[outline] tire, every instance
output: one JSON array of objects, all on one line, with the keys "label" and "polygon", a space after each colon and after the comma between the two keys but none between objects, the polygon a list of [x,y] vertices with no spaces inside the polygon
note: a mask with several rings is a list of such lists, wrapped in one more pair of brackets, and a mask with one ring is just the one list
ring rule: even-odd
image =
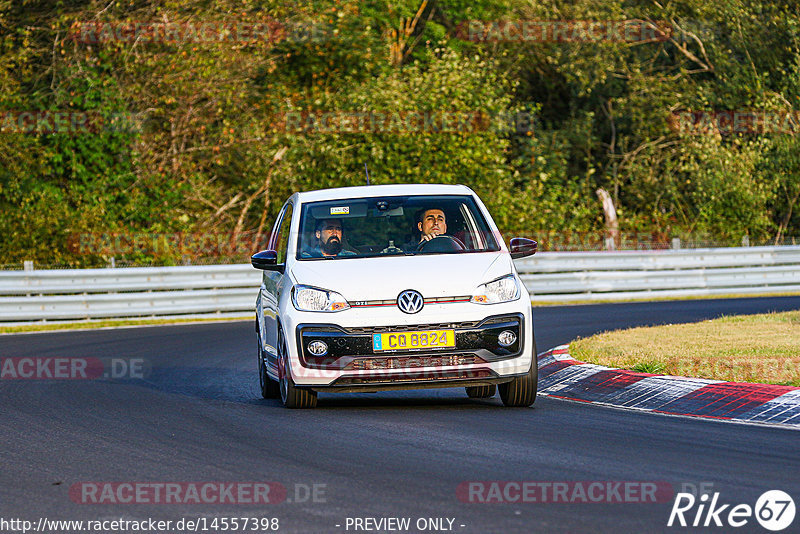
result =
[{"label": "tire", "polygon": [[490,398],[494,396],[496,392],[496,385],[486,385],[484,386],[471,386],[465,387],[466,393],[469,398]]},{"label": "tire", "polygon": [[290,408],[298,408],[302,409],[315,408],[317,403],[317,393],[313,390],[297,387],[293,381],[291,374],[291,366],[287,360],[287,352],[284,337],[279,329],[278,340],[278,355],[279,387],[280,397],[285,407]]},{"label": "tire", "polygon": [[538,362],[536,348],[534,344],[534,348],[530,370],[526,375],[519,377],[515,377],[512,381],[501,384],[498,387],[503,404],[508,407],[528,407],[534,404],[536,398],[538,382]]}]

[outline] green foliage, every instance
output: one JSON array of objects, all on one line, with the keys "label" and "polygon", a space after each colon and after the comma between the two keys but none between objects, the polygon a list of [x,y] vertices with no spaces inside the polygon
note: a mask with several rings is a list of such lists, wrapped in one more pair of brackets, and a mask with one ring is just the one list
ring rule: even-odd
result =
[{"label": "green foliage", "polygon": [[[468,184],[482,196],[503,231],[537,236],[573,232],[602,234],[605,220],[594,190],[602,186],[613,194],[622,229],[662,237],[693,235],[737,245],[745,235],[762,242],[800,234],[800,145],[797,135],[675,130],[669,114],[685,110],[800,110],[800,11],[793,0],[735,0],[714,4],[696,0],[672,3],[594,0],[584,2],[497,0],[384,1],[315,0],[291,5],[273,0],[195,2],[138,0],[127,4],[90,0],[59,2],[0,0],[0,111],[77,111],[105,118],[135,113],[137,129],[103,127],[90,133],[0,133],[0,264],[32,259],[38,262],[99,266],[110,259],[173,263],[186,259],[183,250],[78,251],[68,245],[85,233],[203,233],[243,240],[248,233],[268,231],[283,200],[294,191],[364,184],[363,163],[369,163],[373,183],[439,182]],[[470,132],[295,132],[282,127],[279,118],[288,112],[475,113],[488,118],[527,113],[537,117],[532,131],[486,127]],[[671,21],[669,39],[652,42],[470,42],[458,37],[459,25],[471,20],[627,20]],[[188,24],[272,21],[286,30],[274,40],[195,42],[188,40],[149,42],[129,40],[89,43],[71,37],[82,22],[166,21]]]},{"label": "green foliage", "polygon": [[479,58],[462,58],[447,49],[434,49],[435,57],[424,67],[414,63],[401,70],[393,70],[366,83],[354,84],[347,94],[329,93],[319,104],[318,108],[348,112],[371,112],[387,118],[393,115],[402,118],[419,111],[436,114],[442,111],[470,116],[480,113],[498,120],[472,130],[441,132],[429,129],[408,133],[399,129],[372,133],[312,133],[286,136],[282,141],[291,149],[278,176],[297,190],[365,184],[364,163],[368,163],[373,184],[402,183],[462,183],[472,186],[486,201],[501,222],[514,216],[514,191],[511,186],[511,170],[506,161],[506,153],[509,146],[508,133],[502,130],[502,118],[513,116],[510,93],[511,82],[490,63]]}]

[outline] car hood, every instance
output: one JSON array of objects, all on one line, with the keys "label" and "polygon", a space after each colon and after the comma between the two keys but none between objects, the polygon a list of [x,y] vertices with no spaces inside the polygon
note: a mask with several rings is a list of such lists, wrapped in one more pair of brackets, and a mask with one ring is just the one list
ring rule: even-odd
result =
[{"label": "car hood", "polygon": [[481,253],[449,254],[342,259],[330,260],[298,261],[291,267],[291,273],[296,283],[314,286],[339,292],[349,301],[395,299],[402,290],[413,289],[419,291],[425,298],[436,297],[472,295],[477,286],[513,272],[511,257],[505,252],[486,252]]}]

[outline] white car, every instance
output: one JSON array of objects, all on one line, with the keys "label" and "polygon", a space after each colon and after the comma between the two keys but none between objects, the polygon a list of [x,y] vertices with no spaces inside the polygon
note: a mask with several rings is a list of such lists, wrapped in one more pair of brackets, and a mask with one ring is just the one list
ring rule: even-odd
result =
[{"label": "white car", "polygon": [[505,406],[530,406],[535,402],[537,383],[536,349],[529,296],[511,260],[533,254],[538,246],[534,240],[512,238],[509,251],[483,203],[469,187],[458,185],[383,185],[332,189],[295,193],[285,202],[276,221],[268,247],[250,258],[253,266],[264,271],[256,308],[260,386],[264,398],[280,398],[286,407],[310,408],[316,405],[318,392],[348,392],[464,386],[470,398],[492,398],[497,388]]}]

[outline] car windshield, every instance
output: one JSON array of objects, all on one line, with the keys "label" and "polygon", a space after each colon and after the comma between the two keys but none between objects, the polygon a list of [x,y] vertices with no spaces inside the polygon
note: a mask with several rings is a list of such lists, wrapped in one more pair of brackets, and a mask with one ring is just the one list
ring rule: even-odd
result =
[{"label": "car windshield", "polygon": [[302,207],[297,255],[298,260],[355,258],[393,255],[446,254],[496,251],[500,250],[496,239],[472,197],[464,195],[433,196],[429,195],[376,197],[305,203]]}]

